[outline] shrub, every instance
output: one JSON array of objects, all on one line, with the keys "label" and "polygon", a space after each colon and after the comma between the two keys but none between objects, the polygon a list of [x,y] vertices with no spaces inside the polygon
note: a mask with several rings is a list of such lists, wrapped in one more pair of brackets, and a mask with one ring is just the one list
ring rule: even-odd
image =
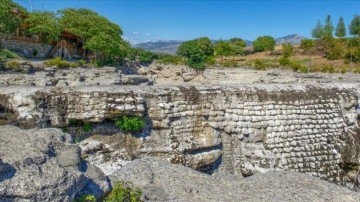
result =
[{"label": "shrub", "polygon": [[167,54],[163,54],[159,56],[159,61],[157,62],[164,64],[172,64],[176,65],[181,64],[182,60],[182,58],[178,56],[174,55]]},{"label": "shrub", "polygon": [[359,62],[360,60],[360,48],[356,47],[357,48],[353,48],[349,49],[345,55],[345,58],[350,62]]},{"label": "shrub", "polygon": [[232,61],[226,61],[220,64],[223,66],[226,67],[238,67],[238,65],[236,61],[230,60]]},{"label": "shrub", "polygon": [[279,59],[279,64],[283,66],[289,67],[294,71],[296,71],[304,73],[308,73],[308,68],[304,65],[303,65],[301,61],[295,60],[290,60],[290,59],[286,57],[283,57]]},{"label": "shrub", "polygon": [[67,62],[63,60],[59,57],[56,57],[56,58],[45,61],[45,65],[50,66],[56,66],[58,68],[68,68],[70,67],[70,63]]},{"label": "shrub", "polygon": [[326,58],[330,60],[334,60],[341,59],[343,56],[343,52],[345,48],[340,41],[334,40],[330,40],[326,52]]},{"label": "shrub", "polygon": [[73,202],[96,202],[96,197],[92,195],[84,195],[82,196],[78,199]]},{"label": "shrub", "polygon": [[279,64],[282,66],[289,66],[291,63],[290,59],[287,57],[281,57],[279,60]]},{"label": "shrub", "polygon": [[92,130],[92,124],[89,122],[84,122],[80,120],[74,119],[69,119],[68,122],[68,126],[72,127],[76,127],[83,128],[81,129],[85,132],[88,132]]},{"label": "shrub", "polygon": [[145,122],[143,118],[131,116],[122,116],[116,120],[115,125],[120,129],[125,131],[134,132],[138,132],[142,130],[145,124]]},{"label": "shrub", "polygon": [[0,59],[8,59],[19,58],[20,56],[13,52],[6,49],[1,49],[0,47]]},{"label": "shrub", "polygon": [[38,54],[38,50],[37,49],[33,49],[32,54],[33,57],[36,57]]},{"label": "shrub", "polygon": [[116,183],[113,188],[111,192],[106,196],[104,202],[123,202],[127,201],[132,202],[141,202],[141,198],[142,192],[140,189],[136,188],[134,190],[129,187],[129,185],[124,185],[120,183]]},{"label": "shrub", "polygon": [[144,64],[151,63],[155,58],[156,60],[156,54],[153,53],[149,51],[141,51],[139,54],[139,62],[142,63],[146,63]]},{"label": "shrub", "polygon": [[288,43],[284,43],[283,45],[282,43],[282,53],[283,57],[290,57],[293,53],[293,47],[292,45]]},{"label": "shrub", "polygon": [[255,59],[251,65],[252,66],[257,70],[265,70],[270,67],[278,67],[278,64],[276,60],[264,59]]},{"label": "shrub", "polygon": [[306,52],[315,46],[315,44],[313,40],[309,39],[302,39],[301,41],[300,48],[304,50]]},{"label": "shrub", "polygon": [[254,66],[256,70],[265,70],[266,68],[264,61],[260,59],[255,59],[254,62]]},{"label": "shrub", "polygon": [[78,66],[84,66],[86,63],[86,61],[82,59],[78,61]]},{"label": "shrub", "polygon": [[5,65],[6,69],[15,70],[15,71],[19,71],[21,66],[20,62],[15,60],[12,60],[5,63]]},{"label": "shrub", "polygon": [[92,126],[90,122],[85,122],[82,127],[83,131],[86,132],[90,132],[92,130]]}]

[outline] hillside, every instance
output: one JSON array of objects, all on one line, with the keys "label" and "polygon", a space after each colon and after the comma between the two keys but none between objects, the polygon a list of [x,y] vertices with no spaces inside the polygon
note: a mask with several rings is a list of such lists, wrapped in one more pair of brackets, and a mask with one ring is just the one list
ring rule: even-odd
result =
[{"label": "hillside", "polygon": [[176,54],[176,52],[182,41],[176,40],[159,40],[161,41],[153,42],[147,42],[134,45],[135,48],[142,48],[142,49],[158,53]]},{"label": "hillside", "polygon": [[301,40],[305,38],[306,37],[296,34],[290,34],[292,35],[288,35],[283,37],[278,38],[275,40],[277,45],[280,45],[285,43],[289,43],[295,45],[297,45],[301,43]]},{"label": "hillside", "polygon": [[[175,40],[162,40],[154,42],[150,42],[140,43],[133,46],[137,48],[142,48],[142,49],[158,53],[176,54],[176,52],[178,48],[183,41]],[[295,45],[300,44],[301,40],[306,38],[302,36],[297,34],[292,34],[282,37],[276,39],[276,44],[281,45],[279,44],[288,43],[293,44]],[[252,46],[253,42],[253,41],[248,40],[244,40],[247,46]],[[217,40],[212,40],[212,42],[215,42],[219,40]]]}]

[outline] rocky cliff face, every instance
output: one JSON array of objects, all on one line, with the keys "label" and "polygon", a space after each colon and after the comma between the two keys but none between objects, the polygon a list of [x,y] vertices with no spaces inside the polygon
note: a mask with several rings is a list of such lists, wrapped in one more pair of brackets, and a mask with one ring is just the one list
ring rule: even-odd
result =
[{"label": "rocky cliff face", "polygon": [[99,198],[110,190],[110,186],[104,174],[96,167],[81,160],[80,155],[80,148],[76,145],[70,143],[71,139],[70,134],[65,134],[59,129],[42,129],[22,130],[13,126],[0,126],[0,201],[4,202],[21,201],[72,201],[77,196],[90,193]]},{"label": "rocky cliff face", "polygon": [[[276,85],[270,86],[260,85],[238,86],[176,86],[170,87],[162,86],[148,87],[126,86],[59,88],[42,87],[34,88],[18,87],[1,89],[0,96],[1,121],[16,123],[23,127],[40,127],[44,126],[63,127],[69,124],[69,120],[74,119],[92,123],[93,127],[90,137],[80,143],[82,149],[88,160],[99,166],[108,174],[124,165],[127,161],[148,156],[165,158],[174,163],[179,163],[206,172],[223,171],[229,173],[240,173],[247,177],[256,172],[264,172],[278,170],[286,170],[303,172],[340,184],[352,183],[356,177],[355,170],[359,164],[359,155],[357,124],[357,111],[359,86],[354,84],[329,84],[327,85]],[[146,125],[141,133],[134,135],[122,133],[108,121],[124,115],[134,115],[144,117]]]}]

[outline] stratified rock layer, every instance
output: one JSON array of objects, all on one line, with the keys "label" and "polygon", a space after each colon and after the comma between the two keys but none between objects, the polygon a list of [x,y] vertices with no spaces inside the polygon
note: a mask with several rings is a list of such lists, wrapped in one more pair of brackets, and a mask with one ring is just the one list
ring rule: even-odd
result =
[{"label": "stratified rock layer", "polygon": [[[41,88],[11,87],[0,89],[0,104],[7,118],[16,117],[21,127],[30,127],[46,125],[56,127],[67,126],[72,119],[90,122],[94,125],[93,136],[85,140],[81,145],[90,160],[110,173],[123,165],[123,161],[150,156],[159,157],[200,170],[211,172],[218,170],[228,173],[240,173],[246,176],[261,172],[285,170],[303,172],[340,184],[347,184],[352,188],[355,177],[353,173],[359,165],[359,154],[357,122],[358,95],[360,88],[358,84],[289,85],[273,85],[223,86],[123,86],[60,88]],[[96,125],[126,115],[132,115],[144,117],[146,125],[141,133],[135,135],[123,134],[115,132],[110,136],[101,136]],[[107,128],[112,130],[114,126]]]},{"label": "stratified rock layer", "polygon": [[129,163],[120,170],[117,171],[110,176],[111,183],[130,181],[143,190],[143,197],[144,201],[198,201],[210,202],[223,201],[249,201],[253,202],[262,201],[276,202],[281,201],[324,201],[343,202],[341,201],[354,202],[360,200],[360,195],[347,189],[301,173],[291,172],[269,172],[265,174],[259,174],[246,178],[241,179],[239,176],[230,174],[226,175],[212,176],[200,173],[180,165],[176,165],[154,158],[144,158]]},{"label": "stratified rock layer", "polygon": [[77,196],[90,193],[99,198],[103,196],[109,189],[109,185],[103,173],[99,169],[80,160],[80,148],[74,144],[70,144],[70,136],[64,133],[59,129],[42,129],[22,130],[13,126],[0,126],[0,201],[4,202],[9,201],[52,201],[72,201]]}]

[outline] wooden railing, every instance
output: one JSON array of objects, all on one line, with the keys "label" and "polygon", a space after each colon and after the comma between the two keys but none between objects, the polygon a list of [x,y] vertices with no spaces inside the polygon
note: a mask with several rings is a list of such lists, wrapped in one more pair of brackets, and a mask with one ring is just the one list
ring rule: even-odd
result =
[{"label": "wooden railing", "polygon": [[32,43],[40,43],[41,41],[37,36],[31,37],[25,37],[9,35],[4,34],[0,34],[0,39],[3,39],[11,41],[29,42]]},{"label": "wooden railing", "polygon": [[57,43],[47,54],[46,57],[52,57],[56,52],[60,50],[60,48],[65,47],[71,56],[73,55],[73,49],[72,51],[73,47],[71,45],[66,42],[66,40],[62,40],[58,42]]}]

